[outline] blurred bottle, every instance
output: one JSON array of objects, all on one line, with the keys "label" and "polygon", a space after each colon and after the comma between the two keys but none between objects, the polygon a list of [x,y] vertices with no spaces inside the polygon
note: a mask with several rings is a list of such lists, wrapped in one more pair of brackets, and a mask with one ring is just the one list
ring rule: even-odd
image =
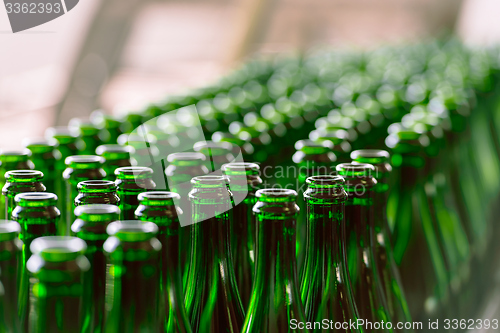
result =
[{"label": "blurred bottle", "polygon": [[425,191],[422,171],[424,164],[423,149],[426,142],[421,133],[401,127],[386,139],[387,146],[392,149],[392,163],[394,167],[395,185],[389,196],[388,213],[389,224],[393,231],[393,241],[394,259],[399,268],[410,311],[415,321],[440,318],[444,311],[450,310],[447,271],[443,255],[440,249]]},{"label": "blurred bottle", "polygon": [[56,140],[46,140],[42,138],[37,139],[29,139],[24,141],[25,147],[31,151],[30,159],[34,165],[34,169],[43,172],[44,184],[46,187],[48,192],[55,193],[57,186],[57,178],[61,175],[56,171],[62,167],[59,165],[65,163],[61,158],[61,154],[57,148],[58,144]]},{"label": "blurred bottle", "polygon": [[72,118],[69,122],[68,128],[75,133],[77,133],[82,142],[81,146],[77,148],[79,148],[79,155],[90,155],[95,153],[95,149],[99,146],[101,142],[99,136],[99,129],[92,122],[77,118]]},{"label": "blurred bottle", "polygon": [[276,179],[282,187],[296,189],[298,196],[297,202],[299,209],[296,228],[298,232],[296,249],[297,251],[297,264],[299,271],[304,261],[306,238],[306,229],[307,231],[306,217],[307,213],[305,201],[303,195],[307,187],[306,178],[317,175],[328,175],[332,173],[336,158],[335,154],[332,152],[333,144],[328,141],[317,143],[310,140],[300,140],[295,143],[296,151],[292,158],[292,162],[296,165],[292,168],[293,173],[289,174],[290,168],[286,167],[283,179]]},{"label": "blurred bottle", "polygon": [[106,262],[103,249],[103,245],[108,236],[106,232],[107,225],[119,219],[119,208],[114,205],[90,204],[75,208],[75,213],[76,219],[71,227],[72,233],[77,237],[84,240],[88,246],[85,252],[85,256],[89,260],[90,268],[85,274],[83,280],[84,284],[83,311],[82,315],[83,321],[82,332],[96,333],[100,333],[104,332],[104,325],[106,274]]},{"label": "blurred bottle", "polygon": [[57,227],[60,217],[60,211],[56,208],[57,197],[54,193],[33,192],[29,193],[23,193],[19,194],[15,197],[16,207],[12,213],[12,218],[20,224],[21,228],[20,239],[23,243],[22,255],[22,259],[19,263],[20,270],[18,295],[18,316],[21,323],[22,332],[28,331],[28,316],[31,306],[31,298],[29,295],[29,274],[26,268],[26,263],[32,254],[30,247],[35,238],[46,236],[52,236],[56,235]]},{"label": "blurred bottle", "polygon": [[22,249],[23,245],[22,241],[18,238],[21,231],[19,223],[7,220],[0,220],[0,284],[4,291],[2,300],[0,307],[2,323],[3,328],[0,328],[0,331],[7,333],[21,333],[19,317],[17,311],[18,307],[18,301],[19,275],[21,270],[20,265],[22,258]]},{"label": "blurred bottle", "polygon": [[51,236],[37,238],[32,242],[30,247],[33,254],[26,263],[26,267],[30,275],[30,294],[31,306],[29,316],[29,332],[60,332],[77,333],[81,332],[83,321],[83,315],[82,300],[84,295],[83,278],[85,272],[89,270],[90,264],[83,254],[87,247],[84,241],[75,237]]},{"label": "blurred bottle", "polygon": [[152,179],[153,173],[153,169],[146,167],[132,166],[130,167],[122,167],[115,170],[116,182],[115,181],[118,196],[120,199],[119,203],[120,211],[120,219],[125,220],[130,220],[134,218],[135,211],[139,205],[138,194],[155,189],[156,185]]},{"label": "blurred bottle", "polygon": [[118,136],[122,134],[121,125],[120,120],[113,116],[105,113],[101,110],[97,110],[92,112],[90,116],[90,120],[96,127],[100,129],[99,136],[100,141],[105,144],[116,144]]},{"label": "blurred bottle", "polygon": [[158,316],[157,309],[160,292],[160,279],[161,273],[158,267],[162,245],[155,236],[159,230],[155,223],[135,220],[111,222],[106,229],[110,237],[105,241],[103,246],[106,257],[106,281],[105,326],[104,333],[132,333],[141,331],[152,332],[158,331]]},{"label": "blurred bottle", "polygon": [[131,155],[133,155],[135,151],[132,146],[123,146],[116,144],[99,145],[96,150],[96,154],[104,158],[105,159],[103,169],[105,170],[106,174],[105,180],[109,180],[114,181],[116,178],[114,173],[117,168],[131,166]]},{"label": "blurred bottle", "polygon": [[367,149],[354,151],[351,156],[354,161],[361,164],[366,163],[373,165],[375,169],[373,175],[378,182],[373,189],[373,223],[372,228],[373,236],[373,247],[375,263],[377,267],[378,276],[381,283],[388,306],[389,314],[393,321],[402,322],[410,322],[412,321],[402,284],[399,272],[394,259],[387,215],[387,205],[389,186],[389,180],[392,168],[389,162],[390,154],[383,150]]},{"label": "blurred bottle", "polygon": [[54,183],[55,188],[54,192],[60,199],[57,204],[57,206],[62,213],[65,208],[65,201],[64,201],[66,190],[66,185],[63,177],[63,173],[66,168],[65,161],[67,157],[77,155],[79,151],[79,147],[84,143],[78,137],[78,135],[68,127],[51,127],[46,130],[45,134],[46,140],[55,139],[58,143],[57,149],[61,155],[59,160],[55,164],[56,169],[55,184]]},{"label": "blurred bottle", "polygon": [[[0,186],[3,188],[5,184],[5,172],[13,170],[34,170],[34,165],[29,159],[31,152],[26,149],[22,151],[4,151],[0,152]],[[2,217],[6,216],[6,197],[2,195],[0,198],[0,216]]]},{"label": "blurred bottle", "polygon": [[75,201],[78,194],[78,185],[81,181],[92,180],[102,180],[106,175],[106,174],[102,167],[104,162],[104,158],[94,155],[78,155],[74,156],[66,157],[65,163],[67,167],[62,174],[65,181],[66,189],[64,197],[61,199],[64,203],[60,222],[58,226],[58,235],[69,235],[71,225],[75,219],[74,215]]}]

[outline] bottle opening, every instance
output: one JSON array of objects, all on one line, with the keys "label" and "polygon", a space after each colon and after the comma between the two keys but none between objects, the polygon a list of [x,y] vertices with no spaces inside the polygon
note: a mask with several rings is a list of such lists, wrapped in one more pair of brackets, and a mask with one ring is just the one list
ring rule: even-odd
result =
[{"label": "bottle opening", "polygon": [[21,151],[2,151],[0,154],[0,161],[4,162],[8,162],[27,161],[30,156],[31,156],[31,152],[27,149],[25,149]]},{"label": "bottle opening", "polygon": [[0,240],[12,239],[17,237],[17,235],[21,232],[21,228],[19,223],[15,221],[9,220],[0,220]]},{"label": "bottle opening", "polygon": [[295,201],[298,193],[294,190],[288,189],[261,189],[256,192],[256,196],[260,201],[269,202],[288,202]]},{"label": "bottle opening", "polygon": [[103,157],[95,155],[76,155],[72,156],[66,157],[65,164],[72,167],[77,167],[81,166],[84,167],[90,164],[103,164],[105,160],[104,159]]},{"label": "bottle opening", "polygon": [[36,238],[31,244],[30,249],[33,254],[38,254],[45,260],[55,262],[64,261],[73,259],[84,253],[87,248],[86,242],[77,237],[63,236],[48,236]]},{"label": "bottle opening", "polygon": [[387,151],[383,150],[373,149],[366,149],[362,150],[357,150],[352,152],[350,156],[352,160],[358,162],[372,164],[376,164],[385,163],[389,161],[390,155]]},{"label": "bottle opening", "polygon": [[319,142],[307,139],[305,140],[300,140],[295,143],[295,148],[296,150],[305,152],[307,154],[319,154],[326,153],[332,150],[333,148],[333,143],[329,141],[327,141]]},{"label": "bottle opening", "polygon": [[247,175],[256,175],[259,173],[260,167],[258,164],[249,162],[234,162],[236,163],[231,163],[225,164],[222,166],[222,170],[225,174],[230,176]]},{"label": "bottle opening", "polygon": [[229,179],[225,176],[224,176],[205,175],[207,176],[200,176],[192,178],[191,183],[195,187],[218,187],[225,186],[229,183]]},{"label": "bottle opening", "polygon": [[180,195],[176,193],[167,191],[158,191],[152,192],[154,191],[150,192],[146,192],[140,193],[138,197],[139,201],[149,200],[160,201],[170,201],[176,199],[180,199]]},{"label": "bottle opening", "polygon": [[78,183],[77,187],[78,191],[83,191],[84,193],[87,189],[89,191],[110,190],[114,190],[116,189],[116,185],[113,181],[103,180],[86,180],[88,181],[83,181]]},{"label": "bottle opening", "polygon": [[341,176],[325,175],[316,175],[318,176],[313,176],[309,177],[306,179],[306,183],[311,187],[325,188],[338,187],[343,187],[345,183],[345,179]]},{"label": "bottle opening", "polygon": [[11,170],[13,171],[8,171],[5,175],[6,180],[11,180],[15,179],[24,180],[41,180],[44,176],[44,175],[41,171],[33,170]]},{"label": "bottle opening", "polygon": [[32,192],[30,193],[21,193],[16,195],[15,197],[15,201],[16,203],[20,203],[24,201],[42,202],[45,201],[57,201],[58,198],[56,194],[52,193],[44,192]]},{"label": "bottle opening", "polygon": [[101,156],[105,155],[104,156],[108,157],[114,155],[112,154],[117,154],[124,155],[128,157],[128,155],[133,153],[134,152],[134,148],[132,146],[115,144],[109,144],[107,145],[101,145],[96,148],[96,154]]},{"label": "bottle opening", "polygon": [[183,162],[183,161],[188,162],[194,162],[201,163],[201,162],[206,160],[206,158],[204,154],[198,152],[194,153],[190,152],[179,152],[181,153],[177,153],[169,154],[167,157],[167,161],[170,163]]},{"label": "bottle opening", "polygon": [[360,163],[343,163],[336,166],[336,170],[338,171],[340,175],[345,176],[350,176],[363,177],[370,176],[375,170],[374,166],[370,164]]},{"label": "bottle opening", "polygon": [[200,152],[206,155],[211,156],[225,155],[225,154],[233,152],[234,148],[232,144],[228,142],[201,141],[194,144],[193,148],[196,152]]},{"label": "bottle opening", "polygon": [[83,215],[97,215],[114,214],[118,215],[120,213],[120,209],[118,206],[106,204],[89,204],[91,205],[87,205],[77,206],[74,211],[75,216],[79,217]]},{"label": "bottle opening", "polygon": [[126,167],[121,167],[116,169],[115,171],[115,175],[119,178],[123,177],[123,178],[127,179],[140,178],[146,178],[150,177],[153,173],[152,169],[148,167],[136,166],[130,166]]},{"label": "bottle opening", "polygon": [[153,237],[158,232],[158,228],[156,224],[151,222],[145,222],[137,220],[122,220],[120,221],[116,221],[109,224],[106,230],[108,235],[117,237],[119,239],[125,241],[141,241],[149,239]]}]

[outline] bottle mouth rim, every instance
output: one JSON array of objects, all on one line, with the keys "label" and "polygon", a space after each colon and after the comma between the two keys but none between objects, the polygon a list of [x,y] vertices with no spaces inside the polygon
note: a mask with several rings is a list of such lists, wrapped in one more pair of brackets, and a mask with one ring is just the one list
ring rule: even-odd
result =
[{"label": "bottle mouth rim", "polygon": [[77,184],[77,189],[80,190],[84,188],[93,189],[97,190],[100,189],[111,189],[116,188],[115,182],[107,180],[85,180],[87,181],[82,181]]},{"label": "bottle mouth rim", "polygon": [[74,156],[70,156],[65,159],[65,164],[69,166],[69,165],[74,164],[81,164],[98,163],[102,164],[105,161],[103,157],[95,155],[72,155]]},{"label": "bottle mouth rim", "polygon": [[271,188],[266,189],[261,189],[256,192],[256,197],[261,201],[271,201],[280,202],[291,201],[295,201],[297,194],[296,190],[289,189]]},{"label": "bottle mouth rim", "polygon": [[375,167],[373,165],[366,163],[354,163],[350,162],[352,163],[343,163],[339,164],[336,166],[336,170],[342,175],[344,173],[348,174],[353,173],[357,173],[371,171],[375,171]]},{"label": "bottle mouth rim", "polygon": [[200,152],[206,149],[210,150],[211,155],[213,153],[220,153],[224,154],[233,152],[234,146],[234,145],[228,142],[224,141],[215,142],[215,141],[208,140],[206,141],[200,141],[196,142],[193,146],[193,148],[196,152]]},{"label": "bottle mouth rim", "polygon": [[309,186],[318,187],[343,187],[345,184],[345,180],[342,176],[336,175],[317,175],[315,176],[307,177],[306,182]]},{"label": "bottle mouth rim", "polygon": [[38,137],[33,137],[35,138],[26,138],[23,140],[23,144],[27,149],[34,148],[41,148],[39,147],[48,148],[57,148],[58,144],[56,140],[52,138]]},{"label": "bottle mouth rim", "polygon": [[35,170],[22,169],[20,170],[12,170],[5,173],[5,178],[6,180],[10,178],[31,179],[41,179],[45,176],[44,175],[41,171]]},{"label": "bottle mouth rim", "polygon": [[[155,223],[137,220],[119,220],[110,223],[107,227],[106,231],[109,236],[114,236],[122,240],[145,240],[144,236],[152,236],[156,235],[158,231],[158,227]],[[142,235],[144,237],[136,237]]]},{"label": "bottle mouth rim", "polygon": [[191,183],[194,186],[200,185],[201,186],[213,186],[218,187],[222,185],[226,186],[229,182],[229,178],[227,176],[211,175],[201,175],[203,176],[198,176],[194,177],[191,179]]},{"label": "bottle mouth rim", "polygon": [[121,209],[117,206],[108,204],[88,204],[90,205],[85,205],[77,206],[74,211],[75,217],[79,217],[86,214],[89,215],[113,214],[119,214]]},{"label": "bottle mouth rim", "polygon": [[67,236],[46,236],[37,238],[30,244],[30,249],[33,254],[51,254],[55,253],[62,254],[82,254],[87,248],[86,242],[77,237]]},{"label": "bottle mouth rim", "polygon": [[18,234],[21,232],[21,228],[19,223],[15,221],[11,220],[0,220],[0,235],[13,234]]},{"label": "bottle mouth rim", "polygon": [[102,156],[102,155],[107,153],[114,154],[130,154],[134,152],[136,150],[131,146],[127,145],[111,144],[104,144],[106,145],[101,145],[96,148],[96,154]]},{"label": "bottle mouth rim", "polygon": [[150,167],[138,166],[125,166],[127,167],[122,167],[115,169],[115,175],[118,176],[122,175],[129,176],[145,176],[153,174],[153,169],[149,168]]},{"label": "bottle mouth rim", "polygon": [[309,149],[314,149],[324,151],[328,151],[332,149],[333,149],[333,143],[329,141],[317,141],[310,139],[302,139],[304,140],[300,140],[295,143],[294,147],[297,151],[301,151]]},{"label": "bottle mouth rim", "polygon": [[147,192],[139,193],[138,198],[139,201],[146,200],[156,200],[160,201],[165,200],[173,200],[177,199],[178,200],[181,198],[180,195],[174,192],[166,191],[151,191]]},{"label": "bottle mouth rim", "polygon": [[168,155],[166,160],[170,163],[177,161],[181,162],[182,161],[205,161],[206,159],[205,155],[199,152],[179,152],[177,153],[173,153]]},{"label": "bottle mouth rim", "polygon": [[350,156],[352,160],[368,158],[369,159],[389,159],[390,155],[388,151],[379,149],[359,149],[361,150],[356,150],[352,152]]},{"label": "bottle mouth rim", "polygon": [[31,151],[30,153],[29,149],[25,149],[21,150],[16,150],[0,151],[0,159],[2,159],[4,157],[8,158],[11,157],[22,157],[28,159],[31,155]]},{"label": "bottle mouth rim", "polygon": [[249,162],[234,162],[230,163],[227,163],[222,165],[222,172],[228,175],[239,175],[254,174],[258,174],[260,167],[257,163]]},{"label": "bottle mouth rim", "polygon": [[29,192],[27,193],[21,193],[16,195],[15,198],[15,202],[19,203],[20,202],[24,200],[29,201],[39,201],[52,200],[57,201],[58,198],[56,194],[47,192]]},{"label": "bottle mouth rim", "polygon": [[56,126],[52,127],[49,127],[45,132],[45,137],[51,138],[62,137],[74,138],[76,140],[78,136],[75,132],[75,130],[67,126]]}]

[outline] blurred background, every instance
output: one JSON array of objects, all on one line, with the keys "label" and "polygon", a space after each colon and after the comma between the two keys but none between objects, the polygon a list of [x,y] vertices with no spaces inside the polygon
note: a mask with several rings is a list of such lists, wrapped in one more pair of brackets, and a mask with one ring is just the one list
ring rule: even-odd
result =
[{"label": "blurred background", "polygon": [[370,48],[385,44],[404,43],[447,34],[456,34],[469,44],[492,44],[500,39],[499,1],[493,0],[307,0],[212,0],[208,1],[84,0],[76,8],[52,22],[15,34],[11,32],[6,11],[0,10],[0,128],[1,147],[5,149],[20,148],[23,137],[42,136],[45,128],[54,124],[65,124],[74,116],[85,116],[98,107],[116,113],[136,108],[170,94],[181,93],[187,89],[206,85],[237,66],[242,61],[256,53],[301,52],[312,48],[326,46],[336,48]]}]

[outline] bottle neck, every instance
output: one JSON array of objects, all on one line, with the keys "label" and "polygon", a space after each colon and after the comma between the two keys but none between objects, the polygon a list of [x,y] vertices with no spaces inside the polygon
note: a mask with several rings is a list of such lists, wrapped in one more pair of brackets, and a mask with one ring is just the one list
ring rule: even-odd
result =
[{"label": "bottle neck", "polygon": [[[372,189],[365,189],[364,194],[358,195],[353,192],[348,192],[348,198],[345,204],[345,221],[346,239],[349,245],[348,252],[352,250],[355,247],[357,251],[362,251],[370,247],[374,216],[373,215],[373,204],[374,202]],[[352,240],[356,240],[356,244],[351,244]]]},{"label": "bottle neck", "polygon": [[[254,293],[268,296],[273,295],[277,296],[282,294],[286,289],[292,293],[298,292],[297,285],[296,246],[296,217],[289,217],[282,219],[268,219],[257,215],[256,265],[255,276]],[[286,299],[284,294],[280,299]]]},{"label": "bottle neck", "polygon": [[345,241],[341,230],[344,214],[344,204],[314,204],[308,201],[307,206],[307,226],[306,249],[305,262],[302,275],[306,274],[309,270],[313,271],[321,267],[331,266],[334,267],[342,267],[342,258],[341,245]]}]

